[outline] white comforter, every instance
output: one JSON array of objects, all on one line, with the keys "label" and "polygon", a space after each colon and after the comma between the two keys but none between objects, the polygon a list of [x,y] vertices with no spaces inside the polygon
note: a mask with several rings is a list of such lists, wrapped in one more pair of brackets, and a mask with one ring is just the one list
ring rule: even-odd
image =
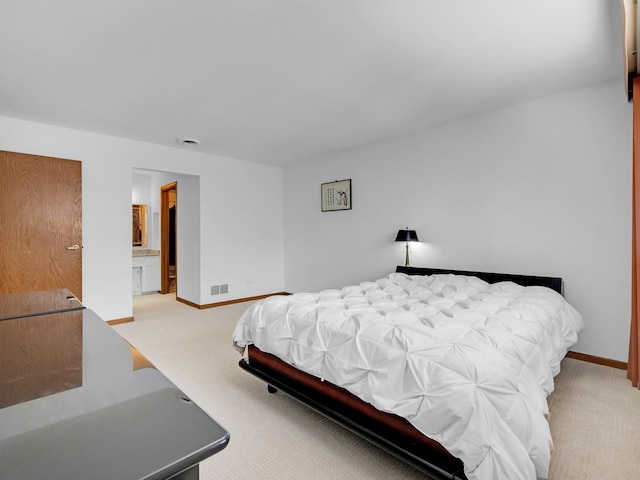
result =
[{"label": "white comforter", "polygon": [[548,409],[546,398],[553,390],[553,377],[560,371],[560,362],[584,325],[580,314],[557,293],[544,287],[524,287],[508,282],[490,285],[478,278],[450,275],[414,276],[394,273],[382,279],[336,290],[271,297],[253,304],[241,318],[234,332],[234,344],[240,348],[252,344],[307,372],[344,388],[382,411],[395,413],[407,419],[424,434],[436,440],[464,462],[466,474],[470,480],[533,480],[547,477],[552,443],[547,419]]}]

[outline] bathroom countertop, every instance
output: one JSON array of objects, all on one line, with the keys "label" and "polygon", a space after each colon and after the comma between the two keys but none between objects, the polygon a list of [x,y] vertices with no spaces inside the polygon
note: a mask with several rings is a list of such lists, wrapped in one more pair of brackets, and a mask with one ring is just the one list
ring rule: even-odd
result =
[{"label": "bathroom countertop", "polygon": [[159,250],[149,249],[134,249],[132,255],[133,256],[135,257],[140,256],[157,256],[161,255]]}]

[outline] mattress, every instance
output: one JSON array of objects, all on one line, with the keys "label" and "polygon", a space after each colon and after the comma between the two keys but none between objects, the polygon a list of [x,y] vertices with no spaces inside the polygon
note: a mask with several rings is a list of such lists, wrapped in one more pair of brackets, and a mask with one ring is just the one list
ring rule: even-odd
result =
[{"label": "mattress", "polygon": [[548,409],[546,398],[553,390],[553,378],[560,370],[560,363],[583,327],[582,317],[561,295],[545,287],[523,287],[510,282],[491,284],[472,276],[448,275],[414,276],[395,272],[378,280],[338,289],[267,298],[252,305],[239,320],[233,335],[234,345],[240,349],[252,344],[303,371],[342,387],[379,410],[401,416],[464,462],[466,476],[471,480],[489,479],[530,480],[546,478],[553,444],[547,419]]}]

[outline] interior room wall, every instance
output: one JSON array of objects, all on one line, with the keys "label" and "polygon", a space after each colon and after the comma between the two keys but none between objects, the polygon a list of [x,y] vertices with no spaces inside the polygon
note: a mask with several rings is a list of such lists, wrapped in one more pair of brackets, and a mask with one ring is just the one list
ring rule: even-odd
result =
[{"label": "interior room wall", "polygon": [[[194,293],[185,299],[200,304],[243,298],[283,290],[283,173],[281,168],[199,153],[193,150],[168,147],[0,116],[0,149],[11,151],[64,158],[82,161],[83,177],[83,303],[107,321],[129,317],[133,314],[132,297],[131,213],[133,168],[162,170],[199,177],[200,191],[185,189],[185,193],[199,198],[198,230],[193,233],[199,258],[192,267],[193,272],[184,271],[190,282],[195,282]],[[211,296],[209,284],[229,284],[229,294]]]},{"label": "interior room wall", "polygon": [[[625,98],[622,80],[609,82],[501,110],[311,162],[285,168],[285,289],[292,292],[336,287],[382,277],[404,262],[404,244],[394,242],[396,231],[407,226],[416,230],[421,242],[411,246],[411,265],[564,277],[566,299],[584,315],[586,326],[574,351],[625,361],[627,356],[630,312],[630,253],[632,108]],[[320,183],[352,178],[353,210],[321,213]]]},{"label": "interior room wall", "polygon": [[132,204],[136,204],[147,205],[150,210],[151,205],[151,177],[147,174],[138,173],[134,170],[132,174]]}]

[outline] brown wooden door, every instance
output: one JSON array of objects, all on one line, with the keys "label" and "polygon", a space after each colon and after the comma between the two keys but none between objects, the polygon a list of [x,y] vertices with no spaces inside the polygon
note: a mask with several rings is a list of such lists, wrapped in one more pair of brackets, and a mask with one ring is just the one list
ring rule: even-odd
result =
[{"label": "brown wooden door", "polygon": [[0,294],[67,288],[78,298],[82,299],[82,241],[81,162],[56,158],[0,151]]}]

